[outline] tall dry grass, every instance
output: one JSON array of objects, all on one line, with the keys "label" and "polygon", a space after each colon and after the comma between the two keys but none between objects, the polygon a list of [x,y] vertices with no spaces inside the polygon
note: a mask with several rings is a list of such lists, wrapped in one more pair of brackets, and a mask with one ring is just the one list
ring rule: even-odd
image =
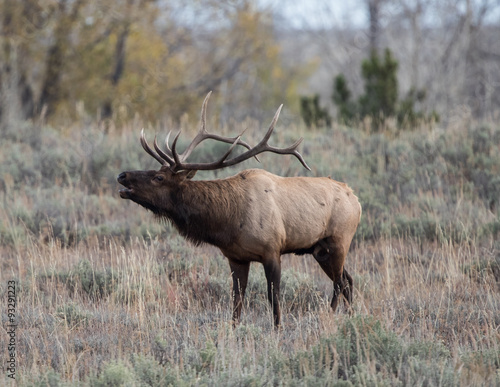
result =
[{"label": "tall dry grass", "polygon": [[[328,308],[333,286],[311,257],[284,256],[282,281],[283,329],[274,331],[266,294],[262,267],[253,264],[241,325],[231,328],[231,283],[229,266],[216,247],[191,247],[170,225],[155,223],[150,214],[132,203],[119,200],[113,176],[124,169],[156,167],[140,147],[134,126],[103,129],[89,122],[62,131],[27,125],[19,132],[6,133],[1,148],[0,239],[1,243],[0,292],[5,296],[9,279],[17,282],[16,378],[19,386],[99,385],[250,385],[498,385],[500,381],[500,299],[499,188],[494,175],[500,171],[500,129],[472,123],[450,129],[422,128],[416,132],[396,135],[390,131],[374,135],[360,129],[339,128],[308,131],[299,127],[279,128],[273,141],[282,146],[301,134],[306,137],[302,153],[317,175],[328,175],[348,182],[359,195],[364,208],[363,220],[346,264],[355,281],[354,314],[332,313]],[[283,175],[305,174],[294,160],[277,156],[261,157],[264,168]],[[195,157],[206,159],[222,150],[218,145],[207,145]],[[250,143],[255,143],[260,131],[247,122]],[[201,178],[221,177],[234,171],[199,174]],[[0,335],[3,364],[8,336]],[[4,328],[7,320],[5,301],[1,305]],[[253,160],[240,168],[258,165]],[[11,382],[3,373],[1,383]]]}]

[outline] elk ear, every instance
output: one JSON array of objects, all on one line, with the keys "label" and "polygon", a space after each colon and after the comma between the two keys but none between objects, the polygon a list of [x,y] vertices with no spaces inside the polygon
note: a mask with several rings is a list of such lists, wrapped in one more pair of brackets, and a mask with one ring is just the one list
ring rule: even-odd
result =
[{"label": "elk ear", "polygon": [[181,178],[182,180],[187,179],[192,179],[195,175],[197,171],[195,170],[186,170],[188,171],[183,171],[177,172],[177,176]]}]

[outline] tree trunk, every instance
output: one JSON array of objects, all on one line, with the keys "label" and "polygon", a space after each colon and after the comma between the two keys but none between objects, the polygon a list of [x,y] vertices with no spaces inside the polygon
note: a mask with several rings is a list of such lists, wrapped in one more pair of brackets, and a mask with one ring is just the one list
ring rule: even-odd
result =
[{"label": "tree trunk", "polygon": [[373,52],[378,52],[379,47],[380,27],[380,10],[381,0],[368,0],[369,22],[370,23],[369,28],[370,52],[370,54]]},{"label": "tree trunk", "polygon": [[[130,26],[128,22],[122,30],[119,35],[116,44],[115,49],[113,70],[111,76],[111,82],[113,90],[115,89],[119,82],[123,74],[124,69],[125,65],[126,51],[126,41],[129,34]],[[109,99],[103,103],[102,108],[102,119],[110,118],[112,115],[112,101]]]},{"label": "tree trunk", "polygon": [[57,103],[62,99],[61,80],[61,76],[63,73],[64,63],[69,44],[68,38],[77,19],[80,9],[83,4],[83,0],[76,0],[70,12],[66,11],[67,1],[59,1],[59,10],[60,16],[54,32],[54,42],[48,51],[44,78],[39,101],[39,108],[42,109],[45,105],[47,116],[51,115],[55,110]]}]

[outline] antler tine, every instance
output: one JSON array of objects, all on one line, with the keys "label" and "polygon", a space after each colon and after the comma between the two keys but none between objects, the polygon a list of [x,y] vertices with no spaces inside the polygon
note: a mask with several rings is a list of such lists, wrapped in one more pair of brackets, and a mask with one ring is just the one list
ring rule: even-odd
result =
[{"label": "antler tine", "polygon": [[201,123],[199,132],[202,133],[206,133],[206,115],[208,103],[210,97],[212,93],[212,91],[209,91],[209,92],[205,98],[203,104],[202,103],[201,119]]},{"label": "antler tine", "polygon": [[172,158],[173,154],[172,156],[172,151],[169,144],[169,140],[171,133],[171,131],[169,131],[169,133],[167,135],[165,139],[165,143],[167,150],[168,153]]},{"label": "antler tine", "polygon": [[268,145],[267,142],[271,135],[278,120],[281,111],[284,104],[281,104],[277,110],[272,121],[268,131],[265,136],[261,143],[264,143],[266,145],[264,151],[270,151],[274,153],[281,154],[289,154],[293,155],[298,158],[301,163],[306,169],[311,170],[311,169],[307,164],[300,153],[296,150],[298,146],[302,143],[303,139],[302,137],[298,139],[295,143],[290,146],[286,148],[278,148]]},{"label": "antler tine", "polygon": [[231,153],[235,147],[238,143],[239,140],[241,136],[242,135],[238,136],[237,136],[235,140],[230,147],[226,152],[220,159],[213,163],[210,164],[217,165],[223,165],[224,162]]},{"label": "antler tine", "polygon": [[167,164],[167,160],[162,159],[159,155],[154,152],[148,144],[144,134],[144,127],[141,131],[140,141],[142,146],[144,150],[159,162],[160,164],[165,165]]},{"label": "antler tine", "polygon": [[206,130],[206,114],[208,103],[210,97],[212,92],[210,91],[205,98],[202,106],[201,115],[201,120],[200,127],[196,136],[191,142],[184,152],[181,154],[180,158],[183,162],[187,159],[197,145],[205,139],[208,134]]},{"label": "antler tine", "polygon": [[174,161],[175,164],[172,166],[175,170],[179,170],[183,168],[179,168],[182,163],[176,150],[176,144],[181,132],[181,130],[179,130],[174,139],[172,144],[172,148],[171,149]]},{"label": "antler tine", "polygon": [[154,147],[159,156],[163,159],[171,166],[174,164],[174,160],[172,158],[170,153],[170,155],[166,153],[160,148],[159,147],[156,140],[157,140],[157,138],[155,134],[154,143]]},{"label": "antler tine", "polygon": [[277,110],[275,114],[268,130],[266,134],[259,144],[263,144],[262,143],[266,144],[270,137],[278,120],[283,104],[281,104]]},{"label": "antler tine", "polygon": [[266,144],[266,149],[264,150],[279,154],[287,154],[294,155],[301,163],[306,169],[311,170],[311,169],[307,164],[303,158],[303,156],[296,150],[298,146],[302,143],[303,139],[301,136],[295,143],[290,146],[286,148],[277,148]]},{"label": "antler tine", "polygon": [[183,162],[189,157],[194,149],[198,145],[203,141],[210,139],[232,144],[237,140],[237,145],[243,146],[249,150],[251,149],[251,146],[237,137],[226,137],[218,135],[208,133],[206,129],[206,116],[208,103],[212,92],[210,91],[205,98],[202,106],[201,113],[201,120],[200,127],[197,134],[183,153],[179,155],[180,162]]}]

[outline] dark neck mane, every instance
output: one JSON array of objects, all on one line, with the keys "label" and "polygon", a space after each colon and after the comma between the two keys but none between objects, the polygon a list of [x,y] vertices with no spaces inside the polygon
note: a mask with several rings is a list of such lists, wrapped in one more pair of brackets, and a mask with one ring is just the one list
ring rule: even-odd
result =
[{"label": "dark neck mane", "polygon": [[218,247],[223,247],[233,243],[241,215],[241,209],[238,203],[242,203],[241,197],[242,193],[238,191],[228,178],[211,181],[186,181],[170,199],[173,204],[173,210],[159,216],[168,218],[176,227],[182,235],[195,244],[209,243]]}]

